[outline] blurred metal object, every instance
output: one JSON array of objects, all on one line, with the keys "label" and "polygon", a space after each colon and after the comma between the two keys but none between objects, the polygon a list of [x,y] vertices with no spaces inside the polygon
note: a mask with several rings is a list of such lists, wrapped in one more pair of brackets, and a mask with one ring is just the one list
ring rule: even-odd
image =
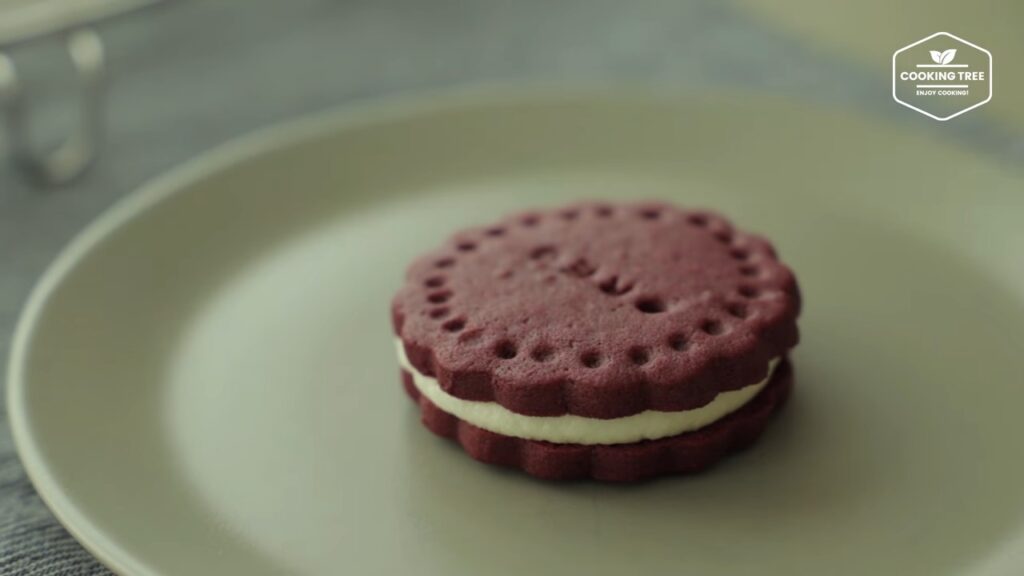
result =
[{"label": "blurred metal object", "polygon": [[102,129],[104,61],[103,48],[100,38],[92,29],[82,28],[69,34],[66,39],[67,51],[76,71],[80,89],[78,118],[70,134],[50,152],[38,153],[31,144],[29,106],[12,60],[0,51],[0,103],[12,156],[15,163],[33,179],[46,184],[59,184],[69,182],[82,173],[94,160],[100,143]]},{"label": "blurred metal object", "polygon": [[[46,184],[64,184],[81,175],[95,160],[102,139],[105,62],[102,40],[90,24],[102,19],[156,2],[156,0],[0,0],[0,111],[12,159],[19,168],[35,181]],[[5,50],[11,46],[55,34],[61,34],[76,74],[79,88],[77,120],[69,134],[52,150],[42,152],[32,145],[30,113],[26,90],[20,81],[15,62]]]}]

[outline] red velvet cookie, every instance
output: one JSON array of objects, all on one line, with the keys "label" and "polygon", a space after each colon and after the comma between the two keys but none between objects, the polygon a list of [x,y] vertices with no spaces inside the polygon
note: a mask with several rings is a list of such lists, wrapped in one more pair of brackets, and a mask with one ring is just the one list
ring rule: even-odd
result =
[{"label": "red velvet cookie", "polygon": [[[712,212],[683,210],[664,203],[582,203],[560,209],[513,215],[491,226],[458,232],[447,244],[414,260],[391,308],[409,391],[417,393],[427,427],[458,439],[476,459],[520,466],[535,475],[551,478],[592,477],[609,480],[637,479],[655,474],[698,470],[756,435],[789,389],[791,369],[782,361],[771,376],[771,361],[781,359],[797,342],[798,288],[792,272],[779,262],[768,240],[734,229],[728,221]],[[633,470],[594,465],[581,474],[579,453],[604,454],[597,461],[635,462]],[[544,456],[488,456],[482,445],[517,445],[516,453]],[[438,424],[447,410],[456,424]]]}]

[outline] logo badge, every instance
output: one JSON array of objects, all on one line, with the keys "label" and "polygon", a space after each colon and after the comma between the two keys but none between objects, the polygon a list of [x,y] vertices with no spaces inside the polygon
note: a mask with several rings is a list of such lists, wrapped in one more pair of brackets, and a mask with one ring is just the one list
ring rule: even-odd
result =
[{"label": "logo badge", "polygon": [[939,32],[897,50],[893,55],[893,97],[898,103],[939,121],[946,121],[987,103],[992,98],[992,55],[987,49],[945,32]]}]

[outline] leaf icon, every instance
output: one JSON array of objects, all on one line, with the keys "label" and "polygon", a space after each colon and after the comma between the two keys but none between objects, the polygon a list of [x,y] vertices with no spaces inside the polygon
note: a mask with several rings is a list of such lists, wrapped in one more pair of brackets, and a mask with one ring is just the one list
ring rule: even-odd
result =
[{"label": "leaf icon", "polygon": [[957,51],[956,49],[949,49],[941,53],[941,64],[948,64],[953,61]]},{"label": "leaf icon", "polygon": [[933,50],[929,52],[934,63],[941,64],[942,62],[942,58],[943,54],[941,52],[934,50]]}]

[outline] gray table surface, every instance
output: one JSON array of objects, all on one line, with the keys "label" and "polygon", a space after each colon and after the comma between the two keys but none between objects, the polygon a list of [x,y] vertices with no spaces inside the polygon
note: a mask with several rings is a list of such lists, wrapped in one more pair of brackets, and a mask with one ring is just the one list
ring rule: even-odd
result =
[{"label": "gray table surface", "polygon": [[[111,68],[108,132],[100,164],[78,183],[59,189],[40,190],[23,181],[0,156],[0,350],[5,358],[19,311],[40,274],[68,240],[107,207],[151,177],[232,138],[262,126],[313,111],[388,95],[482,81],[538,81],[542,83],[651,85],[698,90],[708,88],[769,92],[853,109],[894,122],[921,125],[919,119],[893,103],[879,77],[781,32],[769,29],[723,2],[696,2],[591,0],[502,2],[327,0],[239,0],[210,2],[176,1],[101,24]],[[108,573],[65,532],[36,495],[15,454],[3,409],[0,421],[0,575],[72,574],[77,575]],[[53,141],[70,120],[69,71],[55,42],[41,42],[18,49],[15,55],[32,91],[37,136],[41,142]],[[1003,161],[1012,161],[1012,139],[984,121],[971,119],[944,132]]]}]

